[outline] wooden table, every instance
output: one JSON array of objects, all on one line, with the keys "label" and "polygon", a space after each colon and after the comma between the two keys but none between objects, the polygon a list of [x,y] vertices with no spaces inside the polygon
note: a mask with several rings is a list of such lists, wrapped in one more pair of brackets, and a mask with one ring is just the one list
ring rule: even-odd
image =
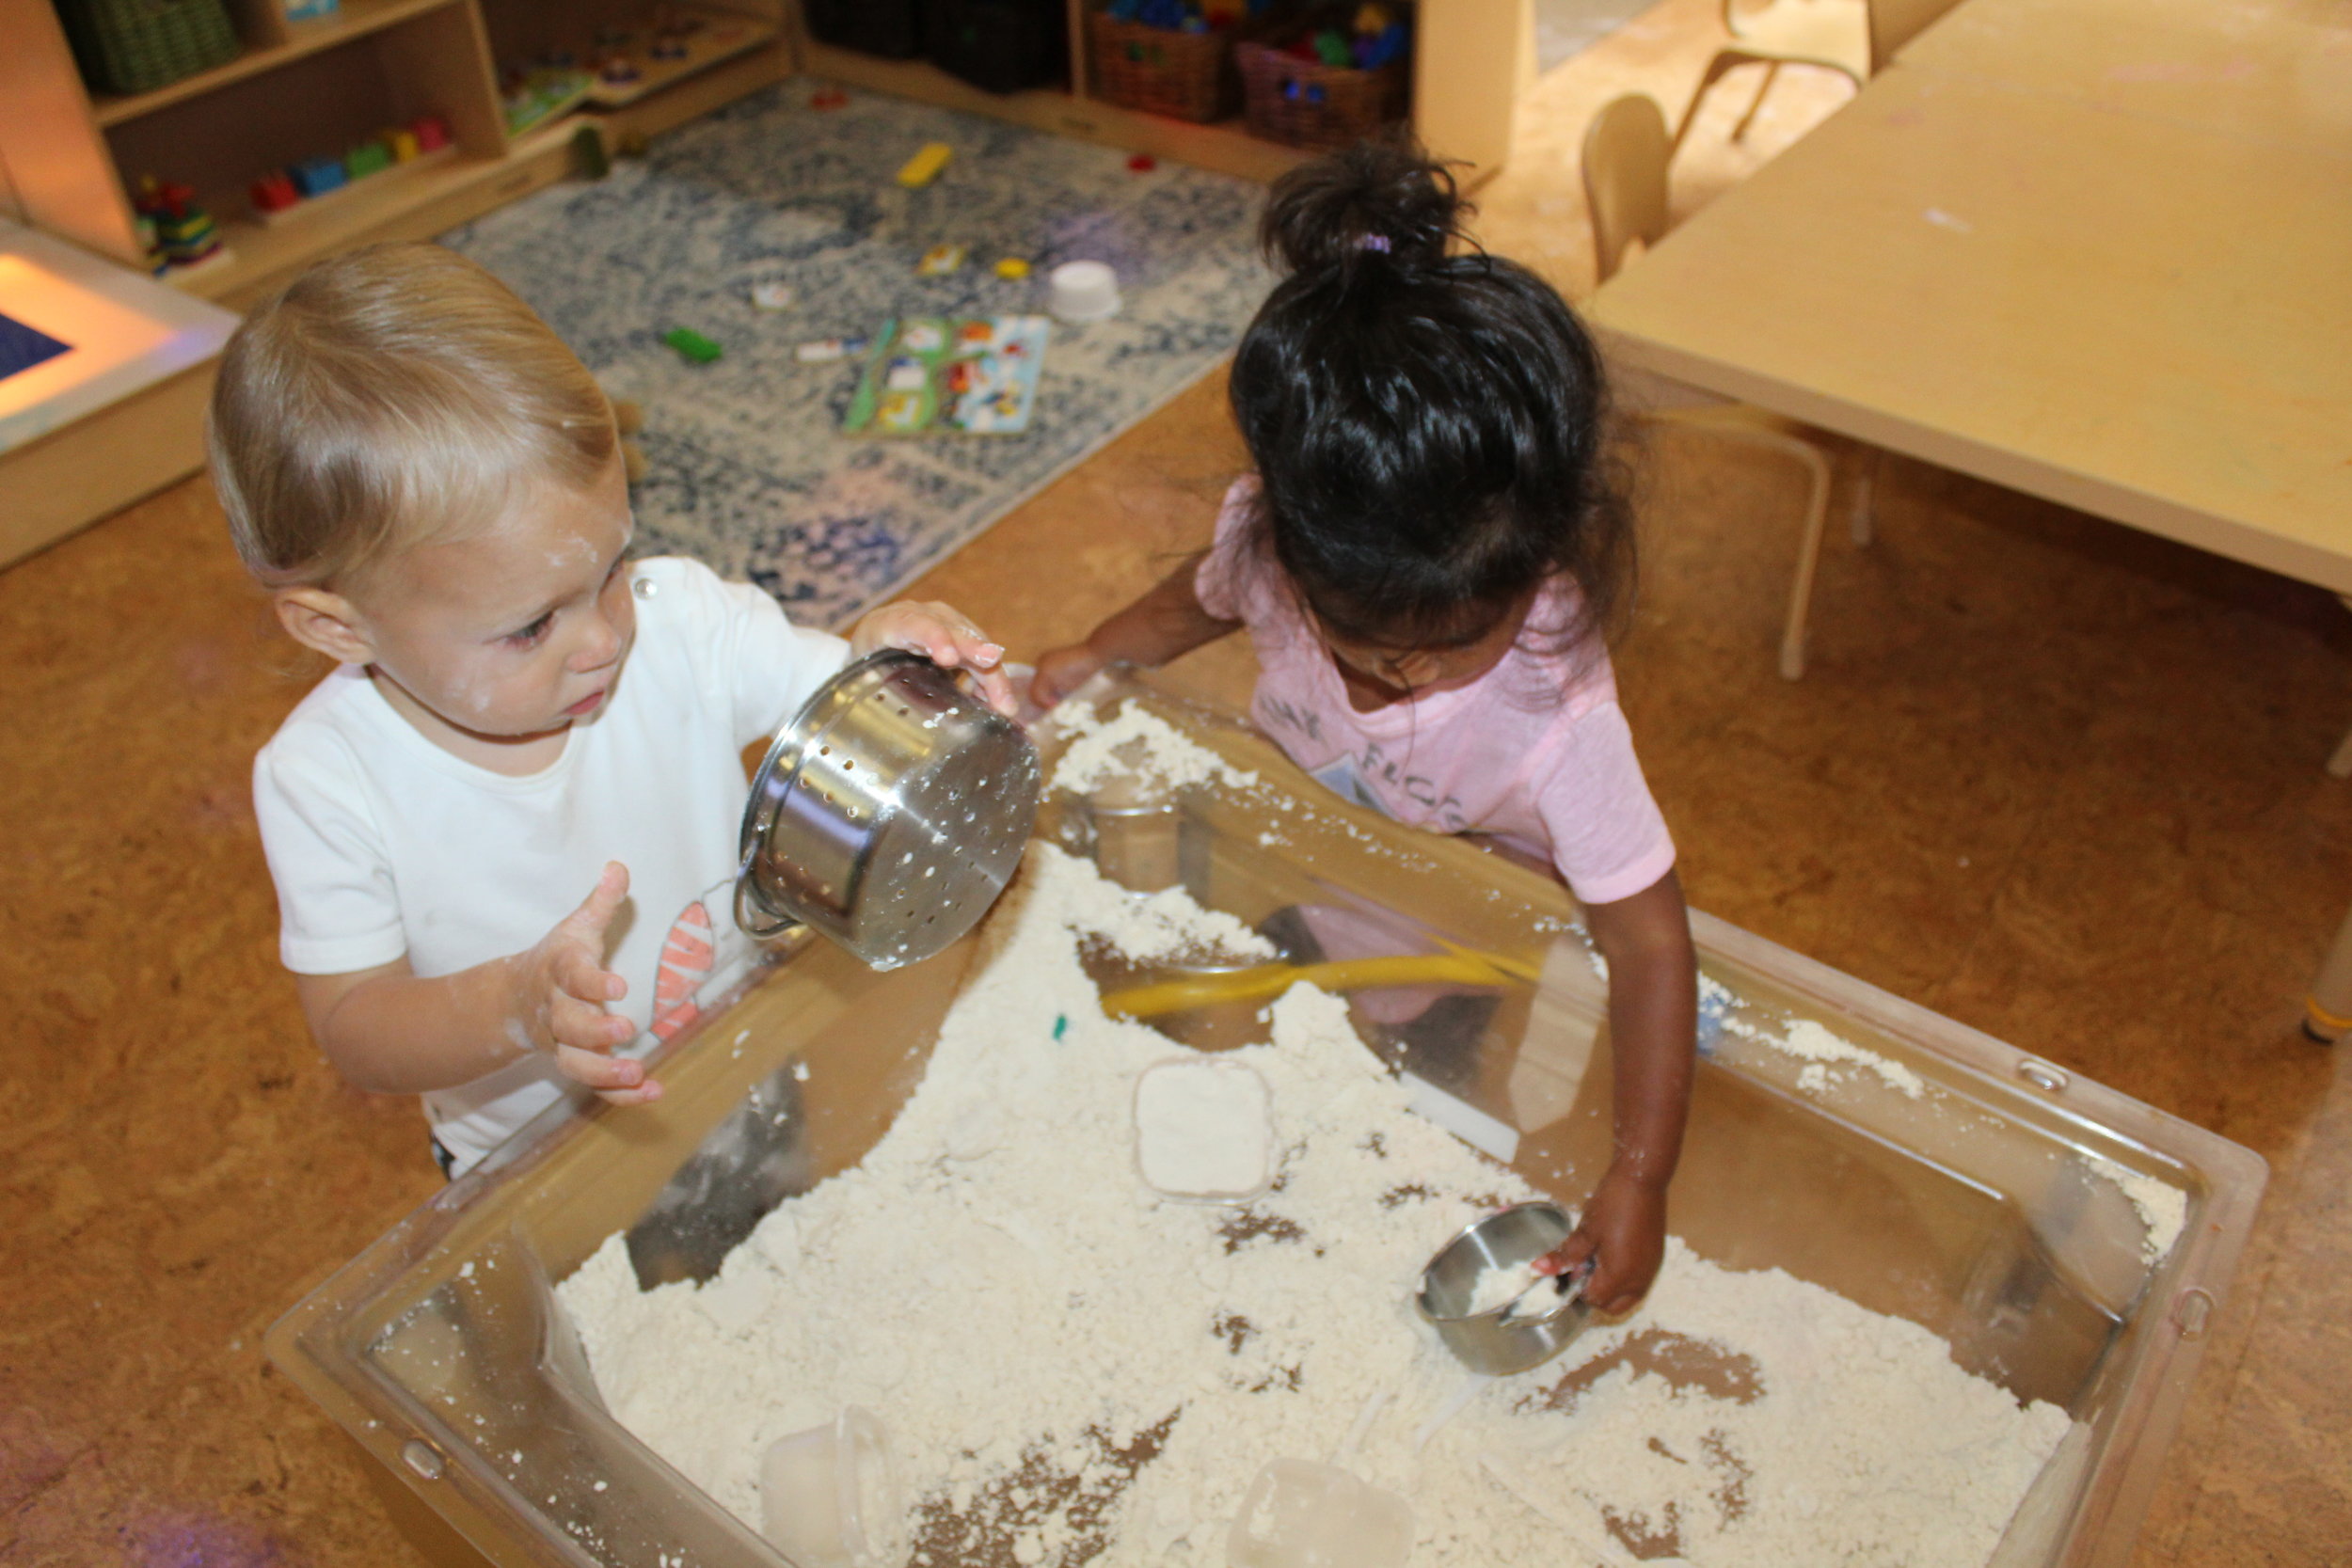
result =
[{"label": "wooden table", "polygon": [[1899,68],[1877,78],[1852,103],[1601,288],[1588,310],[1622,360],[1858,438],[2352,594],[2352,158],[2237,138],[1989,83]]},{"label": "wooden table", "polygon": [[1899,64],[1949,75],[1998,82],[2105,108],[2261,140],[2352,152],[2352,4],[2344,0],[1966,0],[1899,52]]},{"label": "wooden table", "polygon": [[[2325,113],[2300,114],[2247,84],[2278,81],[2292,61],[2276,53],[2217,92],[2163,101],[2156,73],[2114,75],[2107,47],[2135,18],[2220,11],[2216,0],[1969,0],[1831,119],[1602,287],[1587,308],[1617,360],[1879,445],[2352,595],[2352,150]],[[2352,918],[2315,989],[2312,1022],[2329,1035],[2352,1029]],[[2006,18],[2041,21],[2044,44],[1993,51]],[[2062,29],[2086,41],[2071,63],[2057,54]],[[2254,9],[2295,10],[2294,0],[2255,0]]]}]

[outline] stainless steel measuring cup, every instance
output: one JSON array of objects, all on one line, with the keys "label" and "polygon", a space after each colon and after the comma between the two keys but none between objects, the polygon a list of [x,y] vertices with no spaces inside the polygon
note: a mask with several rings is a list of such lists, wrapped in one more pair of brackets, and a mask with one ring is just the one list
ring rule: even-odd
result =
[{"label": "stainless steel measuring cup", "polygon": [[1479,1313],[1470,1309],[1480,1275],[1489,1268],[1520,1266],[1550,1252],[1571,1234],[1575,1226],[1565,1210],[1553,1203],[1534,1200],[1511,1206],[1468,1226],[1434,1256],[1424,1270],[1414,1305],[1465,1368],[1493,1377],[1529,1370],[1560,1352],[1583,1330],[1592,1309],[1581,1294],[1582,1275],[1572,1276],[1557,1306],[1535,1315],[1515,1315],[1508,1305]]},{"label": "stainless steel measuring cup", "polygon": [[1042,783],[1037,752],[1027,733],[929,659],[887,649],[854,662],[826,683],[776,736],[755,775],[741,828],[736,902],[737,924],[756,941],[776,942],[802,925],[818,930],[879,970],[932,957],[966,933],[989,909],[1018,864],[1034,822]]}]

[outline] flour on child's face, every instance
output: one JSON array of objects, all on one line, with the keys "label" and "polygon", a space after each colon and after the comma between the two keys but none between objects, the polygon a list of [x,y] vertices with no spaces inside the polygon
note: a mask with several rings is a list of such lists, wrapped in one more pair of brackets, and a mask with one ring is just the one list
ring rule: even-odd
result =
[{"label": "flour on child's face", "polygon": [[557,741],[572,723],[596,714],[609,697],[634,639],[634,606],[624,555],[633,530],[624,475],[618,459],[586,490],[548,482],[522,484],[494,525],[471,536],[420,545],[396,557],[351,595],[373,655],[370,666],[388,700],[438,746],[496,768],[505,753],[530,748],[533,766],[544,763],[532,743]]}]

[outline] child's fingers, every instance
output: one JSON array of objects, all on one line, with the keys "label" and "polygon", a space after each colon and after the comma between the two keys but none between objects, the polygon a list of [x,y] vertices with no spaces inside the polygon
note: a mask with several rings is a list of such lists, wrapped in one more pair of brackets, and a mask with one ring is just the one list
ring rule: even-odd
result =
[{"label": "child's fingers", "polygon": [[572,943],[557,951],[553,969],[553,980],[562,993],[581,1002],[598,1006],[622,999],[626,995],[627,983],[620,975],[604,968],[593,952],[581,945]]},{"label": "child's fingers", "polygon": [[631,1059],[612,1057],[594,1051],[563,1044],[556,1052],[556,1068],[564,1077],[607,1096],[627,1095],[631,1097],[627,1102],[640,1102],[653,1097],[641,1094],[650,1081],[642,1063]]},{"label": "child's fingers", "polygon": [[597,1091],[598,1097],[609,1103],[627,1106],[652,1103],[662,1097],[662,1086],[659,1080],[649,1078],[634,1088]]},{"label": "child's fingers", "polygon": [[1097,657],[1088,645],[1079,644],[1049,651],[1039,657],[1036,673],[1031,684],[1031,699],[1040,708],[1052,708],[1102,669],[1105,661]]},{"label": "child's fingers", "polygon": [[630,877],[625,864],[614,860],[606,863],[595,887],[584,901],[560,924],[601,950],[603,934],[628,896]]},{"label": "child's fingers", "polygon": [[1003,660],[1003,646],[991,641],[966,617],[946,604],[909,602],[885,607],[861,626],[858,641],[896,647],[921,655],[946,668],[969,668],[977,673],[995,667]]},{"label": "child's fingers", "polygon": [[1008,717],[1016,717],[1021,709],[1020,694],[1016,689],[1010,677],[1000,669],[992,669],[985,672],[976,672],[975,679],[984,699],[998,712]]},{"label": "child's fingers", "polygon": [[[628,900],[628,867],[617,861],[606,861],[603,871],[580,905],[555,924],[555,935],[571,939],[591,955],[601,957],[604,950],[604,929]],[[574,990],[569,981],[557,974],[557,983],[577,997],[588,997],[591,1003],[602,995]],[[612,992],[612,998],[622,992]]]},{"label": "child's fingers", "polygon": [[556,997],[549,1010],[548,1030],[559,1050],[568,1048],[604,1053],[625,1043],[635,1035],[634,1026],[626,1019],[607,1013],[601,1006],[567,997]]},{"label": "child's fingers", "polygon": [[1574,1232],[1552,1252],[1535,1260],[1532,1266],[1539,1274],[1557,1275],[1568,1274],[1582,1266],[1595,1258],[1597,1243],[1587,1232],[1581,1228]]}]

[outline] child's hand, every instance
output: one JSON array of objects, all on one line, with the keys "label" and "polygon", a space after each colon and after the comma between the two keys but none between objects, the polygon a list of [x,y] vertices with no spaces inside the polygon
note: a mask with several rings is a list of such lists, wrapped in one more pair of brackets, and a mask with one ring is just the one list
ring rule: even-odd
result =
[{"label": "child's hand", "polygon": [[863,618],[851,631],[852,651],[859,657],[886,646],[922,655],[946,669],[967,669],[977,679],[983,696],[998,711],[1009,717],[1017,713],[1019,703],[1009,677],[1002,672],[1003,647],[990,641],[965,617],[946,604],[901,601],[882,607]]},{"label": "child's hand", "polygon": [[627,994],[624,978],[603,967],[607,929],[628,895],[629,874],[619,862],[608,863],[595,889],[580,908],[561,921],[541,942],[516,959],[516,1031],[532,1049],[553,1053],[559,1072],[616,1104],[647,1103],[660,1097],[661,1085],[648,1078],[641,1062],[610,1056],[611,1050],[628,1041],[636,1031],[627,1020],[608,1013],[606,1005]]},{"label": "child's hand", "polygon": [[1542,1273],[1565,1274],[1591,1258],[1595,1270],[1583,1288],[1583,1297],[1602,1313],[1614,1316],[1633,1310],[1651,1286],[1662,1261],[1666,1214],[1665,1190],[1633,1177],[1622,1164],[1613,1164],[1585,1206],[1578,1228],[1556,1250],[1535,1265]]},{"label": "child's hand", "polygon": [[1040,709],[1050,709],[1076,690],[1111,661],[1095,652],[1088,642],[1049,650],[1039,657],[1031,688],[1031,700]]}]

